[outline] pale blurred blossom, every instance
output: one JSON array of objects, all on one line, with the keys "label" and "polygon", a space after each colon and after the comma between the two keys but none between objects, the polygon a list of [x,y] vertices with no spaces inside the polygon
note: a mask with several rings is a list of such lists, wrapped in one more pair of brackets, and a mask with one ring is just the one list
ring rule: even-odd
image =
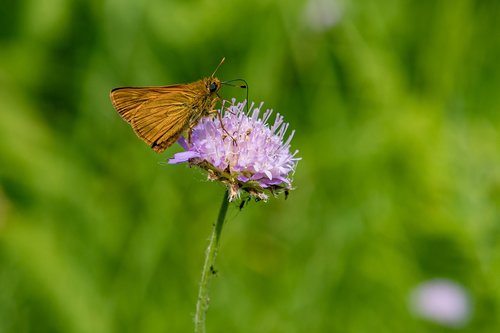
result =
[{"label": "pale blurred blossom", "polygon": [[318,32],[325,31],[336,25],[340,20],[343,14],[343,7],[341,3],[337,0],[309,0],[306,4],[304,11],[304,21],[306,26],[311,29]]},{"label": "pale blurred blossom", "polygon": [[415,316],[449,327],[457,328],[462,327],[469,321],[471,314],[471,303],[470,298],[465,288],[453,281],[446,279],[435,279],[424,282],[413,289],[410,295],[410,308]]}]

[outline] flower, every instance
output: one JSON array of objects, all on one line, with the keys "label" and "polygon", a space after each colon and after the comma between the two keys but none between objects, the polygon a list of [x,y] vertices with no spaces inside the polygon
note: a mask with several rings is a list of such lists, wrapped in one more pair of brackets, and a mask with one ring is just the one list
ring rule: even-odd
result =
[{"label": "flower", "polygon": [[425,282],[417,286],[412,292],[410,296],[410,308],[415,315],[448,327],[462,327],[469,321],[471,313],[471,303],[470,298],[466,290],[460,285],[448,279],[434,279]]},{"label": "flower", "polygon": [[222,117],[222,127],[218,117],[213,118],[205,117],[193,128],[189,145],[183,136],[177,141],[186,151],[175,154],[167,163],[174,164],[185,162],[199,167],[208,171],[208,179],[223,182],[229,189],[229,202],[241,196],[242,190],[258,200],[266,200],[269,193],[276,195],[281,192],[288,193],[292,188],[292,176],[299,160],[296,156],[298,152],[290,153],[290,144],[294,130],[285,141],[285,136],[288,126],[281,115],[277,114],[273,125],[266,124],[273,112],[268,108],[260,118],[262,103],[257,107],[251,104],[248,113],[244,112],[246,101],[236,104],[234,98],[231,105],[227,108]]},{"label": "flower", "polygon": [[321,32],[329,30],[333,26],[337,25],[344,15],[344,9],[343,2],[336,0],[308,0],[303,11],[304,15],[304,22],[307,27],[317,32]]}]

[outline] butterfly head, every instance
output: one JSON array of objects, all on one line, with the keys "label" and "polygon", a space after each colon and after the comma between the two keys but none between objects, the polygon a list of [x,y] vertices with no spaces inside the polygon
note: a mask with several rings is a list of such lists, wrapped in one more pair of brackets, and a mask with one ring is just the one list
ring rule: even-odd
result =
[{"label": "butterfly head", "polygon": [[218,92],[221,86],[221,83],[219,79],[215,77],[211,77],[206,80],[206,88],[208,92],[208,93],[213,94]]}]

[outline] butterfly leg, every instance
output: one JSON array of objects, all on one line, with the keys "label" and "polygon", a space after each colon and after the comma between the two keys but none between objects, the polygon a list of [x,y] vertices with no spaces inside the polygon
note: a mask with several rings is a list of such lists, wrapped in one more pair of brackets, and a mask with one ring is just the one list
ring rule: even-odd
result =
[{"label": "butterfly leg", "polygon": [[224,126],[222,119],[221,113],[217,110],[215,109],[210,111],[209,110],[209,114],[213,114],[213,113],[217,114],[217,116],[219,120],[221,127],[226,134],[232,139],[233,143],[233,145],[237,145],[237,142],[235,138],[228,132]]},{"label": "butterfly leg", "polygon": [[[233,115],[237,114],[229,109],[231,108],[226,108],[225,112],[227,112]],[[225,108],[224,107],[224,103],[225,105],[226,100],[224,100],[222,101],[222,105],[221,109]]]},{"label": "butterfly leg", "polygon": [[193,127],[189,127],[188,132],[188,138],[187,142],[188,150],[191,146],[191,142],[192,134]]}]

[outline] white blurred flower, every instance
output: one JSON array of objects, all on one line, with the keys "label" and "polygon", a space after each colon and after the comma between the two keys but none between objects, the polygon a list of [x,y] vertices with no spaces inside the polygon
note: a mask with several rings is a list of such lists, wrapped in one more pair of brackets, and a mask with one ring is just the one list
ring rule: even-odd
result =
[{"label": "white blurred flower", "polygon": [[463,326],[469,321],[471,313],[471,303],[470,298],[466,290],[460,285],[448,279],[435,279],[424,282],[413,289],[410,295],[410,308],[416,316],[435,322],[444,326],[457,328]]},{"label": "white blurred flower", "polygon": [[343,7],[341,3],[337,0],[309,0],[306,4],[304,11],[304,19],[306,26],[313,30],[318,32],[325,31],[336,25],[341,18],[343,13]]}]

